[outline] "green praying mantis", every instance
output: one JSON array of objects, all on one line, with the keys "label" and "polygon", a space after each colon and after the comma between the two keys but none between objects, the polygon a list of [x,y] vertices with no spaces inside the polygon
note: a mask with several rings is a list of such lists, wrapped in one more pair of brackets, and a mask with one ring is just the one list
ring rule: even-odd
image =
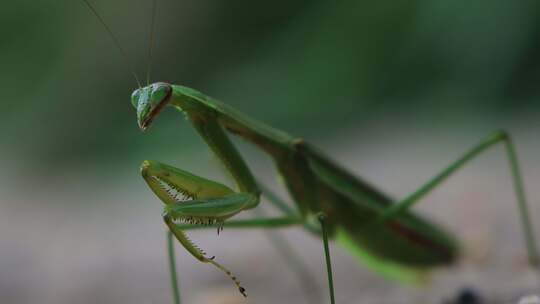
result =
[{"label": "green praying mantis", "polygon": [[[214,153],[223,163],[236,182],[239,191],[233,190],[224,185],[158,162],[144,161],[141,167],[141,173],[151,189],[165,205],[163,216],[166,224],[185,249],[201,262],[213,264],[230,275],[230,271],[208,257],[189,240],[184,231],[195,225],[210,225],[221,229],[227,225],[246,228],[306,225],[308,229],[316,231],[316,221],[320,223],[327,260],[329,279],[331,275],[327,236],[368,255],[373,263],[400,266],[404,269],[423,269],[450,263],[456,259],[459,247],[452,236],[441,228],[410,212],[410,208],[424,196],[470,160],[495,144],[502,143],[506,146],[516,189],[530,261],[534,265],[538,265],[538,255],[521,181],[515,149],[508,134],[503,131],[497,131],[483,140],[419,189],[401,201],[395,202],[372,186],[349,173],[306,142],[263,124],[248,117],[220,102],[190,88],[164,83],[155,83],[135,91],[132,96],[132,103],[136,108],[140,128],[146,130],[165,107],[172,107],[182,112]],[[300,213],[285,212],[281,218],[237,221],[227,221],[236,214],[256,207],[259,203],[261,191],[248,167],[225,132],[239,136],[255,145],[272,158],[283,181]],[[243,294],[245,291],[233,277]]]},{"label": "green praying mantis", "polygon": [[[164,203],[163,220],[174,237],[198,261],[213,265],[228,275],[242,294],[246,296],[245,290],[230,271],[194,244],[187,236],[186,230],[198,228],[213,227],[220,231],[225,227],[238,228],[275,228],[301,225],[322,239],[327,269],[330,303],[335,303],[329,244],[329,239],[334,239],[376,271],[395,277],[413,277],[433,267],[449,264],[459,256],[459,244],[449,232],[412,212],[411,208],[427,194],[478,155],[497,144],[505,145],[511,170],[530,263],[538,267],[539,257],[524,191],[516,152],[510,136],[505,131],[497,131],[485,138],[407,197],[396,201],[334,162],[322,152],[302,139],[290,135],[249,117],[226,104],[188,87],[160,82],[137,88],[132,94],[131,103],[136,110],[138,125],[143,130],[148,129],[159,114],[166,108],[173,108],[181,112],[234,179],[236,190],[223,184],[156,161],[144,161],[140,168],[141,174],[151,190]],[[279,200],[260,185],[236,147],[230,140],[229,135],[237,136],[252,144],[271,158],[297,210],[293,209]],[[231,220],[237,214],[258,207],[263,191],[271,203],[281,210],[281,217]],[[89,3],[84,0],[101,20]],[[177,278],[173,275],[173,286]]]}]

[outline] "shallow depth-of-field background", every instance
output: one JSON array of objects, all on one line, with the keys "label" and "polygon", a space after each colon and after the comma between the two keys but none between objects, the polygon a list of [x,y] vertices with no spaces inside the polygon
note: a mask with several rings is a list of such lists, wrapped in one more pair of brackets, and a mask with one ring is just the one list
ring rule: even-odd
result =
[{"label": "shallow depth-of-field background", "polygon": [[[396,198],[407,195],[490,132],[503,127],[513,134],[521,161],[537,234],[540,227],[540,38],[540,4],[537,0],[417,1],[306,1],[296,0],[260,1],[159,0],[151,79],[190,86],[219,99],[253,117],[315,143],[340,163]],[[139,132],[129,98],[136,84],[110,37],[82,1],[21,0],[4,2],[0,11],[0,85],[1,89],[0,150],[0,297],[2,303],[171,303],[165,251],[165,228],[161,219],[161,204],[139,176],[138,167],[143,159],[161,160],[200,175],[226,181],[217,162],[181,114],[166,110],[147,133]],[[440,303],[456,294],[461,287],[473,287],[494,303],[511,303],[522,294],[533,292],[538,283],[529,269],[503,149],[499,147],[479,158],[414,208],[452,230],[464,241],[464,257],[455,267],[436,270],[431,284],[422,287],[402,286],[367,271],[338,246],[332,246],[337,303]],[[190,233],[199,245],[235,272],[249,292],[249,303],[308,303],[309,299],[283,257],[271,245],[264,231],[225,230],[218,238],[214,230]],[[145,79],[151,0],[95,1],[96,6],[117,36],[140,77]],[[246,303],[222,272],[196,261],[178,246],[177,256],[184,303]],[[301,229],[280,230],[309,268],[320,303],[328,303],[321,242]],[[254,147],[238,143],[257,177],[289,199],[275,179],[271,162]]]}]

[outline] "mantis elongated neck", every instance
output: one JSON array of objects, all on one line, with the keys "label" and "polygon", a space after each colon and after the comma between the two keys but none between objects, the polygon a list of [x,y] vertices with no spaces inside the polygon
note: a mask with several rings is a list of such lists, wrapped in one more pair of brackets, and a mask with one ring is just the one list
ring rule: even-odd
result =
[{"label": "mantis elongated neck", "polygon": [[190,88],[177,85],[172,85],[173,90],[170,103],[174,106],[176,106],[187,112],[191,116],[200,116],[205,117],[214,116],[220,125],[229,131],[251,142],[273,156],[278,157],[290,148],[290,145],[294,138],[281,130],[275,129],[261,122],[251,118],[220,101],[212,98]]}]

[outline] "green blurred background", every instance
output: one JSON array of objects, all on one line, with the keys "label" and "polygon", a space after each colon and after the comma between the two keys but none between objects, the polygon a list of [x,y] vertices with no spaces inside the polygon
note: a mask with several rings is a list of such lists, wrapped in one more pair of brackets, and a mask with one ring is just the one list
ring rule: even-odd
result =
[{"label": "green blurred background", "polygon": [[[540,2],[535,0],[447,1],[318,1],[284,0],[261,2],[255,1],[159,0],[151,80],[191,86],[275,127],[310,140],[356,172],[396,196],[404,196],[493,129],[504,128],[514,133],[522,158],[533,204],[538,201],[534,184],[539,180],[538,135],[540,131]],[[0,81],[2,88],[1,151],[2,161],[0,216],[0,294],[3,303],[103,303],[169,303],[160,207],[138,175],[138,165],[145,158],[162,160],[205,176],[222,178],[216,164],[189,124],[173,111],[165,112],[149,132],[140,133],[129,98],[136,85],[127,65],[102,26],[82,1],[21,0],[5,2],[0,10]],[[513,200],[503,157],[498,154],[463,174],[447,192],[440,192],[425,212],[458,229],[464,225],[452,221],[464,213],[486,216],[498,182],[508,200]],[[338,247],[337,285],[341,265],[342,276],[353,276],[337,290],[340,303],[369,296],[373,302],[390,303],[405,297],[428,302],[450,296],[462,285],[480,285],[491,297],[511,297],[514,290],[501,292],[499,283],[487,283],[483,269],[442,281],[448,290],[432,293],[390,283],[350,266],[353,262]],[[276,252],[265,261],[263,252],[249,252],[252,241],[218,240],[210,233],[197,234],[208,249],[214,247],[225,264],[236,270],[258,302],[287,298],[291,303],[303,301],[293,273],[273,290],[283,290],[283,294],[265,294],[264,287],[273,284],[271,264],[282,261]],[[145,80],[151,12],[151,0],[97,1],[92,1],[117,36],[140,78]],[[230,303],[240,301],[226,280],[181,252],[184,272],[199,278],[186,282],[185,295],[190,304],[231,297]],[[260,179],[273,183],[271,165],[252,147],[241,145]],[[499,228],[516,242],[510,255],[524,255],[516,217],[499,212],[491,218],[510,222],[512,229]],[[233,260],[237,250],[260,259],[249,265],[267,270],[260,278]],[[322,269],[318,240],[311,239],[303,246],[315,252],[307,260],[317,274]],[[491,239],[492,225],[473,228],[482,238]],[[264,243],[259,234],[231,232],[235,236]],[[451,205],[454,200],[488,201],[483,205]],[[202,299],[201,292],[213,286],[219,296]],[[300,230],[288,236],[299,242],[309,237]],[[524,279],[515,289],[528,289],[530,277]],[[324,276],[317,281],[324,287]]]}]

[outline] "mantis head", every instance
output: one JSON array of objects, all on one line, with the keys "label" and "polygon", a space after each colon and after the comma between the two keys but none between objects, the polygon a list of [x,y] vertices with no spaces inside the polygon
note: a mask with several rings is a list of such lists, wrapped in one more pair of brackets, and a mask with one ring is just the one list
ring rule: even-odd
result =
[{"label": "mantis head", "polygon": [[132,105],[137,109],[137,118],[139,126],[144,131],[152,122],[155,116],[169,103],[172,92],[172,87],[169,83],[158,82],[138,89],[133,92],[131,98]]}]

